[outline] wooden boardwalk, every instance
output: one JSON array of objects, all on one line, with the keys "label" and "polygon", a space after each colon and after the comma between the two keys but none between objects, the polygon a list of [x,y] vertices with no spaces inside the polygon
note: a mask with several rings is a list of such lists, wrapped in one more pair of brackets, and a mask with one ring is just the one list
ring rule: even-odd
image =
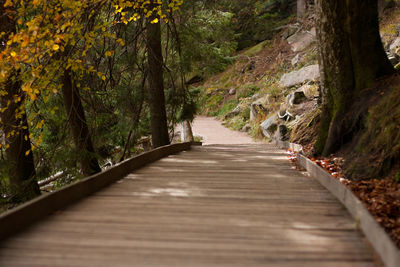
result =
[{"label": "wooden boardwalk", "polygon": [[197,266],[375,266],[374,253],[359,231],[345,209],[317,182],[293,169],[282,151],[266,144],[250,144],[246,145],[219,145],[196,147],[189,151],[168,157],[132,173],[119,182],[67,208],[52,215],[21,233],[0,244],[0,266]]}]

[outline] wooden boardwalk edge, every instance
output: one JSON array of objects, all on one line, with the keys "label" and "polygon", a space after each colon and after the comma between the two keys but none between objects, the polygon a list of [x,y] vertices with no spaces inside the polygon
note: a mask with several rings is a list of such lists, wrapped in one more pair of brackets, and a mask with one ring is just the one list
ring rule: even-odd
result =
[{"label": "wooden boardwalk edge", "polygon": [[190,150],[192,144],[189,142],[164,146],[126,160],[110,168],[105,171],[86,178],[51,193],[43,195],[0,215],[0,241],[8,237],[13,235],[48,215],[69,205],[121,179],[125,176],[133,171],[167,156],[181,152],[186,150]]},{"label": "wooden boardwalk edge", "polygon": [[281,148],[292,149],[298,153],[297,158],[299,165],[307,170],[313,178],[317,180],[337,198],[346,208],[352,216],[359,224],[360,228],[384,263],[388,267],[396,267],[400,266],[400,251],[392,240],[382,227],[379,225],[360,200],[355,196],[353,192],[333,177],[322,168],[302,154],[302,146],[288,142],[279,141],[275,141],[276,145]]}]

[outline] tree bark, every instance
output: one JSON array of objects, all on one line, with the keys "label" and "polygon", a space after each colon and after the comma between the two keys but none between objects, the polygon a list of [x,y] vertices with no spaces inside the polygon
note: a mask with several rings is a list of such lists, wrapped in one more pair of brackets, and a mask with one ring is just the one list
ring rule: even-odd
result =
[{"label": "tree bark", "polygon": [[182,142],[193,142],[194,140],[192,129],[190,122],[191,121],[186,120],[182,122],[181,137]]},{"label": "tree bark", "polygon": [[299,20],[303,18],[307,10],[307,0],[297,0],[297,19]]},{"label": "tree bark", "polygon": [[[40,190],[38,185],[34,178],[35,174],[34,158],[31,149],[30,135],[27,120],[25,108],[24,94],[21,89],[21,83],[19,77],[19,71],[15,70],[11,70],[9,76],[4,83],[0,84],[0,90],[7,94],[0,97],[0,108],[7,108],[4,112],[0,113],[1,123],[1,129],[6,137],[5,142],[9,146],[6,150],[6,157],[10,165],[9,172],[9,179],[14,195],[13,200],[18,202],[28,200],[40,194]],[[15,21],[6,14],[3,2],[0,5],[0,32],[6,33],[0,39],[0,49],[3,50],[10,34],[15,32]],[[15,100],[20,97],[19,101]]]},{"label": "tree bark", "polygon": [[64,70],[62,93],[63,93],[64,102],[76,148],[78,154],[82,175],[89,176],[102,171],[95,156],[95,151],[93,146],[84,111],[78,89],[73,83],[71,71],[70,69]]},{"label": "tree bark", "polygon": [[[170,144],[168,129],[166,111],[163,76],[163,59],[161,43],[161,32],[160,23],[151,23],[154,19],[158,18],[157,14],[154,14],[149,17],[146,24],[147,30],[147,43],[148,65],[148,71],[149,69],[148,77],[149,99],[151,122],[151,127],[153,148],[154,148]],[[153,10],[154,5],[152,0],[149,10]]]},{"label": "tree bark", "polygon": [[319,60],[321,76],[322,120],[319,136],[315,146],[315,151],[324,155],[328,155],[338,150],[345,142],[349,140],[356,129],[356,121],[352,116],[348,116],[347,112],[362,90],[373,85],[376,79],[381,76],[393,73],[393,68],[386,55],[380,38],[377,7],[377,0],[318,0],[315,5],[318,13],[317,32],[319,44]]}]

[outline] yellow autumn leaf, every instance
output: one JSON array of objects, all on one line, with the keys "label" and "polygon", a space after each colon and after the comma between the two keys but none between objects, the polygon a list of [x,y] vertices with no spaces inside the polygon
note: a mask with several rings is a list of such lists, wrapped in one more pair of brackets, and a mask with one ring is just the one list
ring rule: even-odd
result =
[{"label": "yellow autumn leaf", "polygon": [[106,51],[105,54],[106,57],[109,57],[115,52],[111,50],[110,51]]},{"label": "yellow autumn leaf", "polygon": [[53,50],[56,51],[60,49],[60,46],[56,44],[55,43],[52,47]]},{"label": "yellow autumn leaf", "polygon": [[124,40],[120,38],[116,40],[121,46],[124,46],[125,44]]},{"label": "yellow autumn leaf", "polygon": [[13,4],[12,0],[6,0],[5,4],[4,2],[4,7],[12,7],[13,5]]},{"label": "yellow autumn leaf", "polygon": [[29,150],[25,152],[25,156],[28,156],[30,152],[30,150]]}]

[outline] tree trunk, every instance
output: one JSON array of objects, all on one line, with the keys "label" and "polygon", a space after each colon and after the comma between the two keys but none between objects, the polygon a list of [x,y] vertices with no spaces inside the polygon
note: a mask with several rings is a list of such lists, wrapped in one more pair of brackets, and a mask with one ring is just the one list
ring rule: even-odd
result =
[{"label": "tree trunk", "polygon": [[[147,30],[147,42],[148,64],[148,69],[149,71],[148,76],[149,98],[150,113],[151,117],[151,127],[153,148],[159,147],[170,143],[168,129],[167,121],[165,100],[163,78],[163,58],[161,44],[161,34],[160,23],[151,23],[154,19],[158,18],[157,14],[154,14],[149,17],[146,24]],[[149,10],[153,10],[153,3],[149,9]]]},{"label": "tree trunk", "polygon": [[95,156],[95,153],[90,134],[86,120],[84,111],[78,89],[74,84],[72,80],[71,69],[67,69],[64,71],[62,93],[63,91],[64,102],[72,133],[79,158],[81,167],[81,171],[86,177],[102,171]]},{"label": "tree trunk", "polygon": [[194,140],[193,134],[190,122],[187,120],[186,120],[182,122],[181,137],[182,142],[193,142]]},{"label": "tree trunk", "polygon": [[[18,202],[28,200],[40,194],[40,190],[38,184],[34,179],[35,173],[35,169],[33,155],[31,148],[30,137],[25,108],[24,94],[21,89],[21,83],[19,79],[19,71],[12,70],[5,82],[0,85],[0,90],[7,94],[0,97],[0,108],[7,108],[4,112],[0,113],[1,123],[1,129],[6,137],[5,142],[9,146],[6,150],[6,157],[10,165],[9,172],[9,179],[14,195],[13,199]],[[0,49],[3,50],[9,35],[15,31],[15,22],[5,12],[4,3],[0,3],[0,32],[6,33],[0,39]],[[20,101],[15,101],[15,95],[21,98]]]},{"label": "tree trunk", "polygon": [[307,8],[307,0],[297,0],[297,19],[299,20],[303,18],[306,12]]},{"label": "tree trunk", "polygon": [[318,13],[317,30],[320,52],[319,60],[321,76],[322,120],[319,136],[315,148],[316,152],[328,155],[338,150],[345,142],[350,140],[355,130],[356,124],[355,118],[348,116],[347,112],[362,90],[373,85],[374,81],[379,77],[393,72],[393,68],[384,51],[379,32],[377,5],[377,0],[318,0],[315,5]]}]

